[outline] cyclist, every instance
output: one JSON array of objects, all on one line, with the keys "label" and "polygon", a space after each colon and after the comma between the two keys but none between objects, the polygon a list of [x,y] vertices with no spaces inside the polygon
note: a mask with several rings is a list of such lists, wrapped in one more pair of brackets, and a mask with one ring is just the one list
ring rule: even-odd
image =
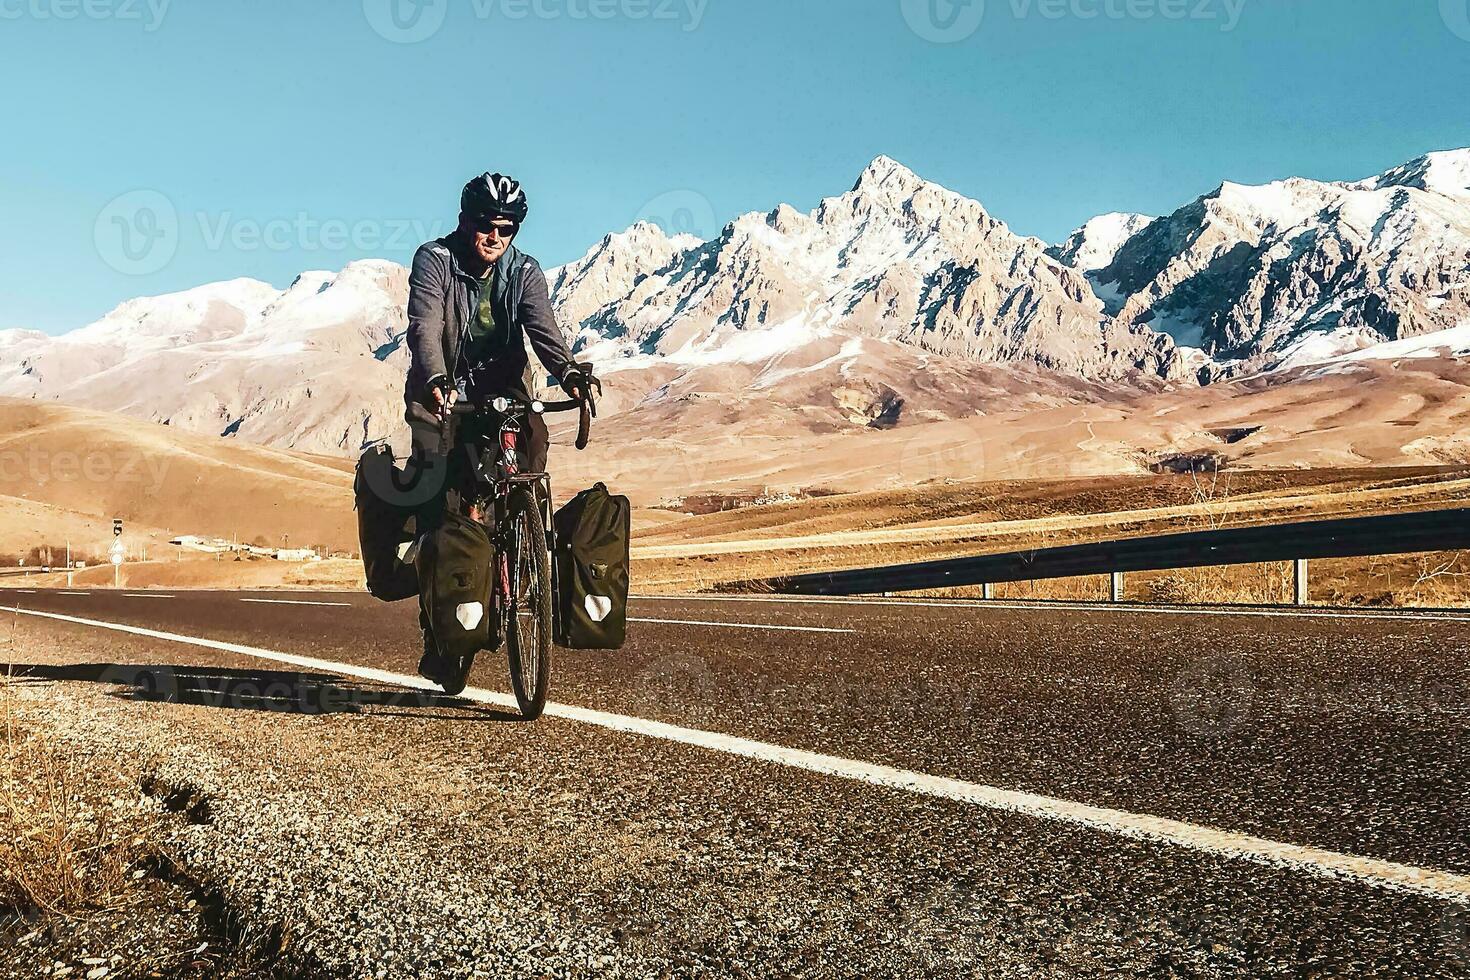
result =
[{"label": "cyclist", "polygon": [[[481,405],[502,394],[529,400],[535,391],[525,344],[528,339],[542,365],[573,399],[586,399],[587,381],[574,362],[552,310],[546,277],[537,261],[512,245],[529,211],[525,192],[516,180],[498,173],[486,173],[468,182],[462,190],[458,228],[446,237],[423,244],[415,254],[409,284],[407,340],[412,359],[405,387],[406,416],[414,434],[414,455],[418,467],[441,472],[443,490],[419,513],[420,532],[436,527],[447,508],[467,509],[474,487],[473,433],[463,430],[446,438],[445,414],[460,396]],[[526,469],[544,472],[549,440],[544,421],[534,414],[525,420]],[[418,671],[437,683],[443,672],[427,615],[420,609],[425,651]]]}]

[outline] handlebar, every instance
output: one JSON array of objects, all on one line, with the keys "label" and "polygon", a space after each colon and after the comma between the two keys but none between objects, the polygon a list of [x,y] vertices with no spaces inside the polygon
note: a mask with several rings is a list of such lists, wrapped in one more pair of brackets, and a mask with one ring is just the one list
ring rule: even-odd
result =
[{"label": "handlebar", "polygon": [[[492,400],[488,409],[502,415],[545,414],[564,412],[576,410],[580,411],[578,431],[575,445],[578,450],[584,450],[590,442],[591,421],[595,414],[595,406],[590,397],[584,400],[573,399],[548,402],[537,400],[526,401],[509,395]],[[488,407],[458,400],[446,414],[456,416],[468,416],[481,413]]]}]

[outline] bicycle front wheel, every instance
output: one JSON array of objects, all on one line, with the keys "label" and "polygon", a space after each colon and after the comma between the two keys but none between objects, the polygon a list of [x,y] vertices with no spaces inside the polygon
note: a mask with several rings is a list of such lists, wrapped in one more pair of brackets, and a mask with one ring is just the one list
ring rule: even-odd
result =
[{"label": "bicycle front wheel", "polygon": [[551,579],[547,539],[538,505],[533,494],[525,488],[517,488],[510,494],[506,515],[512,552],[509,571],[511,578],[511,607],[507,631],[507,647],[513,691],[523,716],[530,721],[542,715],[547,697],[552,639]]}]

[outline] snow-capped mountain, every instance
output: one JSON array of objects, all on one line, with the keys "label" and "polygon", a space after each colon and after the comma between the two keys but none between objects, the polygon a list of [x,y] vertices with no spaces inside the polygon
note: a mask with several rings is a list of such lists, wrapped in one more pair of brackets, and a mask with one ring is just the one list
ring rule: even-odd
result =
[{"label": "snow-capped mountain", "polygon": [[1153,217],[1141,214],[1113,212],[1095,217],[1079,228],[1065,241],[1048,249],[1048,253],[1063,263],[1084,272],[1091,272],[1109,265],[1123,244],[1153,221]]},{"label": "snow-capped mountain", "polygon": [[51,398],[70,404],[116,412],[210,434],[234,436],[269,445],[335,454],[355,452],[366,439],[387,435],[402,423],[401,389],[408,356],[399,344],[405,328],[407,271],[393,262],[371,260],[352,263],[339,273],[307,272],[284,291],[259,281],[243,279],[209,285],[174,294],[128,301],[94,324],[55,338],[31,331],[0,331],[0,394]]},{"label": "snow-capped mountain", "polygon": [[[738,217],[707,243],[642,223],[607,236],[576,261],[548,271],[555,307],[571,342],[609,379],[603,418],[628,412],[628,426],[728,425],[753,413],[816,432],[962,418],[990,411],[1111,400],[1263,370],[1322,364],[1343,371],[1373,355],[1461,357],[1470,323],[1470,150],[1431,154],[1363,182],[1329,183],[1296,178],[1254,188],[1230,183],[1163,218],[1114,213],[1093,219],[1056,247],[1014,233],[975,201],[929,182],[886,156],[873,161],[849,190],[805,214],[786,205]],[[28,329],[0,331],[0,395],[46,398],[286,448],[350,455],[367,441],[401,434],[407,271],[395,263],[367,259],[337,272],[305,272],[285,291],[247,278],[125,303],[92,325],[55,338]],[[1302,372],[1291,369],[1268,383],[1288,383]]]},{"label": "snow-capped mountain", "polygon": [[701,245],[702,241],[691,235],[666,236],[658,225],[640,221],[624,232],[607,235],[583,257],[549,272],[548,281],[561,323],[569,325],[579,324],[605,305],[622,298],[635,285],[647,276],[668,266],[676,257]]},{"label": "snow-capped mountain", "polygon": [[1120,247],[1110,263],[1089,275],[1120,324],[1147,326],[1170,335],[1181,346],[1202,349],[1201,380],[1246,373],[1452,328],[1470,319],[1470,149],[1428,155],[1366,181],[1333,183],[1294,178],[1256,187],[1229,183],[1137,232]]},{"label": "snow-capped mountain", "polygon": [[849,193],[825,200],[809,215],[786,206],[737,218],[714,240],[679,254],[667,266],[635,282],[628,292],[581,321],[581,339],[607,353],[652,355],[682,365],[769,359],[827,337],[865,337],[907,344],[938,355],[979,362],[1031,364],[1080,378],[1117,379],[1140,373],[1155,377],[1167,376],[1179,366],[1172,341],[1151,331],[1113,322],[1081,273],[1050,257],[1041,241],[1016,235],[976,202],[923,179],[891,159],[880,156],[863,173]]}]

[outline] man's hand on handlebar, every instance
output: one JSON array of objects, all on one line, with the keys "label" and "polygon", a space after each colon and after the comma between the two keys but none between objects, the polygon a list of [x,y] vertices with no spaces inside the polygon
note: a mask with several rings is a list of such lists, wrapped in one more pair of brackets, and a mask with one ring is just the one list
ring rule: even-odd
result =
[{"label": "man's hand on handlebar", "polygon": [[580,402],[585,402],[588,397],[587,385],[584,375],[576,371],[570,371],[561,381],[561,388],[573,399]]},{"label": "man's hand on handlebar", "polygon": [[447,378],[439,377],[429,382],[429,406],[439,418],[439,428],[447,430],[449,426],[449,418],[454,412],[454,404],[459,401],[459,392],[454,390]]},{"label": "man's hand on handlebar", "polygon": [[441,426],[447,425],[454,406],[458,400],[458,393],[449,383],[447,379],[442,376],[431,380],[429,387],[431,402],[430,406],[438,416]]}]

